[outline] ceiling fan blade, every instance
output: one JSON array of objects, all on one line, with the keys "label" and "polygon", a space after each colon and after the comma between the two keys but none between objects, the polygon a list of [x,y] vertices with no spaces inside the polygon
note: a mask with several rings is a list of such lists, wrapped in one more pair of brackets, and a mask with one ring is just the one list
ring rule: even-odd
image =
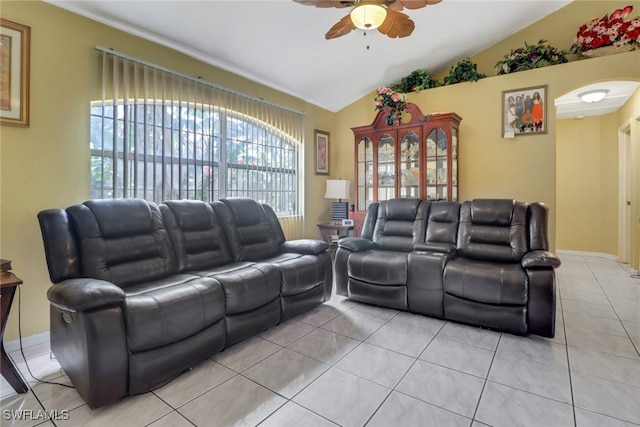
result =
[{"label": "ceiling fan blade", "polygon": [[355,2],[347,0],[292,0],[295,2],[304,5],[314,6],[320,8],[339,8],[352,7]]},{"label": "ceiling fan blade", "polygon": [[411,35],[415,27],[415,23],[406,14],[389,9],[386,19],[378,29],[379,32],[386,35],[391,38],[402,38]]},{"label": "ceiling fan blade", "polygon": [[356,28],[351,19],[350,15],[346,15],[328,31],[325,35],[325,39],[329,40],[335,38],[345,35],[349,33]]},{"label": "ceiling fan blade", "polygon": [[401,11],[404,9],[409,9],[411,10],[418,9],[441,2],[443,0],[395,0],[394,2],[388,5],[388,9],[396,11]]}]

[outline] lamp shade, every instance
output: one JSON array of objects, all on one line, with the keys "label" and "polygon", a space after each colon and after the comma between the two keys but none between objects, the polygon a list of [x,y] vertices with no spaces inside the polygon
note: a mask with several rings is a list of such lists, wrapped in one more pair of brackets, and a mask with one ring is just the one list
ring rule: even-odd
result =
[{"label": "lamp shade", "polygon": [[387,15],[387,10],[379,4],[364,2],[354,7],[350,14],[351,19],[353,23],[358,29],[371,30],[378,28],[384,21]]},{"label": "lamp shade", "polygon": [[325,198],[330,199],[351,199],[351,192],[352,182],[349,180],[326,180],[326,187]]}]

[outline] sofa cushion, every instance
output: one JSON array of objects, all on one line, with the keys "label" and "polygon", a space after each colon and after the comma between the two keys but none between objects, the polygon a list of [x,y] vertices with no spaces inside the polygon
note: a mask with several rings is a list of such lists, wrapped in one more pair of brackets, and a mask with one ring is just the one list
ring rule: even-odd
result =
[{"label": "sofa cushion", "polygon": [[166,201],[160,208],[175,250],[175,254],[180,273],[195,270],[208,269],[227,264],[232,262],[231,251],[227,243],[224,231],[211,206],[205,202],[190,200],[183,200],[179,201]]},{"label": "sofa cushion", "polygon": [[430,202],[412,198],[394,199],[380,202],[377,212],[377,217],[373,233],[373,240],[383,250],[411,252],[415,243],[424,239],[427,214]]},{"label": "sofa cushion", "polygon": [[357,280],[380,285],[405,285],[407,282],[407,263],[408,253],[378,250],[373,251],[357,252],[351,253],[348,259],[348,276]]},{"label": "sofa cushion", "polygon": [[510,199],[476,199],[471,204],[471,219],[474,224],[501,226],[511,226],[512,214],[515,203],[515,201]]},{"label": "sofa cushion", "polygon": [[261,265],[267,263],[276,267],[280,272],[282,278],[281,289],[281,295],[286,297],[306,292],[320,284],[324,283],[325,277],[326,265],[323,258],[317,256],[288,253],[284,253],[264,260],[256,265]]},{"label": "sofa cushion", "polygon": [[280,292],[281,275],[277,268],[271,265],[263,264],[256,264],[228,272],[220,273],[212,273],[211,277],[220,282],[223,288],[225,296],[226,314],[231,315],[243,313],[262,307],[279,298]]},{"label": "sofa cushion", "polygon": [[228,198],[214,202],[212,206],[222,224],[234,261],[256,261],[276,255],[279,250],[279,244],[278,233],[273,228],[271,219],[266,214],[262,205],[254,200],[243,198]]},{"label": "sofa cushion", "polygon": [[220,283],[214,279],[184,274],[177,274],[161,280],[144,283],[126,288],[126,296],[124,310],[127,335],[127,343],[130,351],[137,352],[156,348],[182,340],[207,328],[224,317],[225,307],[223,291]]},{"label": "sofa cushion", "polygon": [[459,254],[467,258],[497,262],[508,262],[519,263],[522,257],[528,250],[528,231],[526,227],[527,215],[527,204],[511,200],[495,199],[465,201],[461,206],[457,248]]},{"label": "sofa cushion", "polygon": [[145,201],[138,199],[114,199],[112,200],[89,200],[84,203],[92,212],[96,220],[99,225],[102,236],[106,238],[128,237],[129,236],[144,233],[151,233],[154,229],[153,215],[158,213],[151,210],[151,206]]},{"label": "sofa cushion", "polygon": [[91,200],[79,205],[70,206],[67,210],[77,236],[82,275],[111,282],[123,288],[140,283],[161,279],[177,272],[177,267],[174,256],[173,248],[159,209],[156,204],[139,199],[110,199],[106,200]]},{"label": "sofa cushion", "polygon": [[431,203],[427,222],[425,242],[438,251],[446,252],[450,252],[455,248],[459,223],[460,203],[456,202],[443,202]]},{"label": "sofa cushion", "polygon": [[526,273],[519,264],[497,263],[460,258],[456,258],[448,262],[445,267],[443,284],[445,293],[464,299],[487,304],[502,305],[514,305],[523,306],[527,304],[528,290]]}]

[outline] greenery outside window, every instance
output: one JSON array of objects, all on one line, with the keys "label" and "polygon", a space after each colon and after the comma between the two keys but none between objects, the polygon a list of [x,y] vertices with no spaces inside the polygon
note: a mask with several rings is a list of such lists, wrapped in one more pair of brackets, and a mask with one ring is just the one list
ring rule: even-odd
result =
[{"label": "greenery outside window", "polygon": [[98,101],[91,105],[91,198],[138,197],[157,202],[173,199],[195,199],[210,202],[222,197],[240,196],[253,198],[272,207],[279,216],[290,216],[299,214],[298,181],[300,143],[290,136],[268,124],[243,114],[214,106],[191,103],[164,101],[119,100],[116,104]]}]

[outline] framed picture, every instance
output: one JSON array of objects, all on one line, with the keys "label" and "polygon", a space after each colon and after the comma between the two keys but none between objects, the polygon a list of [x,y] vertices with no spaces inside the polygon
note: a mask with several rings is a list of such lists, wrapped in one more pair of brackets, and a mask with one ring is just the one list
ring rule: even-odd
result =
[{"label": "framed picture", "polygon": [[314,131],[315,149],[315,175],[329,175],[329,133],[315,129]]},{"label": "framed picture", "polygon": [[524,135],[547,134],[547,86],[531,87],[527,88],[503,91],[502,94],[502,133],[505,138],[510,137]]},{"label": "framed picture", "polygon": [[30,28],[4,19],[0,19],[0,124],[26,127],[29,126],[29,87],[30,45]]}]

